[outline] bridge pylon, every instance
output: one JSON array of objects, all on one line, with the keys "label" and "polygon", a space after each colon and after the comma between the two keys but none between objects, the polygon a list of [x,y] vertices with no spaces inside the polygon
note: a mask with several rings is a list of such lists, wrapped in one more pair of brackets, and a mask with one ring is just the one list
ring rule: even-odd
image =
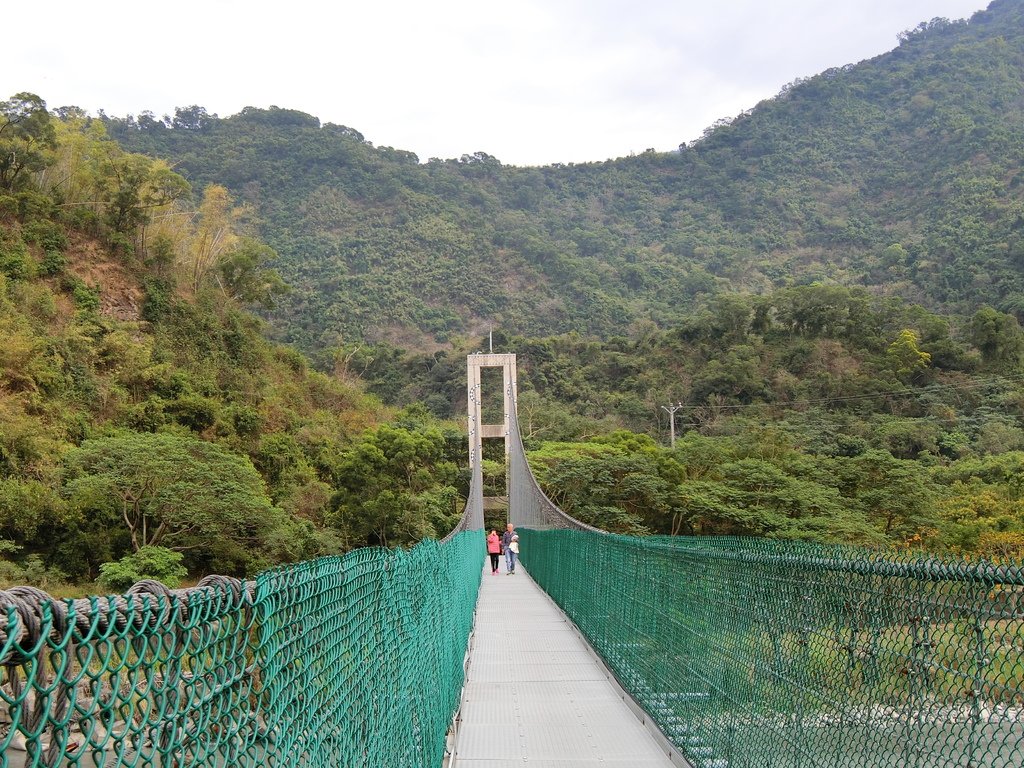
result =
[{"label": "bridge pylon", "polygon": [[[469,444],[469,465],[471,469],[475,468],[482,457],[482,443],[484,438],[500,438],[504,440],[505,448],[506,488],[508,490],[508,477],[509,459],[512,448],[512,432],[511,427],[516,398],[517,378],[516,355],[511,353],[503,354],[492,354],[474,354],[467,356],[467,405]],[[503,415],[502,422],[498,424],[483,424],[483,400],[481,371],[485,368],[501,368],[503,375]],[[481,507],[484,505],[481,487]]]}]

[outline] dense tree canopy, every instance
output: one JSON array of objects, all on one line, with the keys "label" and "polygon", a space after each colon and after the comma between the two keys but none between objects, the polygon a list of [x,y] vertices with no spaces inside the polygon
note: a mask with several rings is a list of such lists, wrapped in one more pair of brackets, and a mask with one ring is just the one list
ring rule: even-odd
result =
[{"label": "dense tree canopy", "polygon": [[454,528],[462,512],[457,488],[460,484],[460,474],[457,463],[463,459],[465,445],[462,436],[453,430],[446,431],[433,424],[422,409],[412,409],[394,424],[386,424],[367,432],[349,449],[342,453],[335,468],[339,489],[334,499],[332,520],[350,545],[378,544],[383,546],[410,545],[425,537],[441,537]]},{"label": "dense tree canopy", "polygon": [[492,323],[518,335],[541,336],[568,332],[609,337],[648,319],[664,326],[676,322],[695,299],[730,291],[756,292],[819,281],[821,295],[793,309],[792,324],[802,332],[846,321],[824,300],[832,284],[858,285],[944,311],[971,315],[982,300],[997,310],[1024,318],[1021,233],[1024,187],[1018,182],[1024,137],[1024,11],[1015,0],[997,0],[967,23],[935,20],[905,36],[895,51],[801,80],[735,118],[719,121],[698,142],[671,153],[651,152],[607,162],[516,169],[483,152],[421,163],[410,153],[371,144],[357,131],[290,110],[249,108],[222,119],[193,106],[162,122],[128,117],[107,120],[110,132],[131,149],[170,158],[197,188],[220,183],[255,210],[261,233],[280,255],[278,269],[295,289],[274,315],[282,336],[312,352],[360,339],[438,345]]},{"label": "dense tree canopy", "polygon": [[[968,23],[930,22],[902,36],[899,47],[884,56],[801,81],[735,118],[718,121],[694,145],[601,163],[514,169],[485,152],[423,163],[410,152],[372,145],[358,131],[291,110],[250,108],[223,119],[194,104],[165,117],[92,118],[73,106],[52,110],[28,92],[0,104],[0,581],[102,578],[111,589],[142,575],[174,580],[212,570],[243,574],[279,562],[370,544],[403,545],[451,530],[468,484],[464,435],[447,419],[465,412],[464,355],[483,348],[475,334],[493,324],[496,349],[520,354],[519,413],[532,464],[547,492],[569,512],[610,530],[641,534],[738,534],[1013,556],[1024,551],[1022,494],[1024,318],[1024,184],[1024,11],[1018,2],[998,0]],[[489,491],[500,493],[502,468],[498,454],[484,456]],[[664,447],[666,402],[676,403],[677,446]],[[262,336],[267,331],[295,346],[275,346]],[[261,306],[269,327],[245,310]]]},{"label": "dense tree canopy", "polygon": [[[246,302],[269,302],[283,290],[280,278],[267,267],[274,252],[250,233],[247,207],[238,205],[224,187],[209,186],[197,203],[184,179],[161,160],[126,152],[108,137],[101,122],[68,108],[49,120],[54,139],[40,168],[28,169],[7,195],[0,190],[0,523],[0,580],[50,585],[102,576],[107,589],[136,573],[175,580],[182,572],[252,573],[269,565],[345,549],[350,523],[332,510],[331,497],[343,486],[336,458],[368,428],[381,423],[389,413],[356,384],[313,371],[301,353],[266,341],[262,323],[243,309]],[[435,506],[423,504],[421,517],[408,517],[414,536],[443,527],[448,516],[432,517]],[[457,506],[458,489],[429,487]]]},{"label": "dense tree canopy", "polygon": [[0,103],[0,190],[13,190],[26,179],[29,173],[45,168],[56,145],[56,133],[44,101],[34,93],[21,92]]},{"label": "dense tree canopy", "polygon": [[65,456],[68,478],[65,488],[72,507],[84,514],[113,513],[113,521],[125,529],[134,552],[146,547],[160,546],[174,550],[199,550],[225,561],[227,552],[257,549],[270,538],[281,537],[286,518],[273,506],[261,478],[249,460],[215,444],[174,433],[126,433],[114,436],[87,440]]}]

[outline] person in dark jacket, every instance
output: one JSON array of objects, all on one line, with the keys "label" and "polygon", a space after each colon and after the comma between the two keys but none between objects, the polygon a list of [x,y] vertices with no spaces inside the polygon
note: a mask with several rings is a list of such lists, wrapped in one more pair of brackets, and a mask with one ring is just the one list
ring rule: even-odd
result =
[{"label": "person in dark jacket", "polygon": [[[505,531],[502,536],[502,544],[506,557],[507,575],[514,575],[515,571],[516,557],[516,553],[511,546],[513,539],[516,535],[514,527],[512,523],[508,523]],[[515,538],[518,542],[518,537]]]}]

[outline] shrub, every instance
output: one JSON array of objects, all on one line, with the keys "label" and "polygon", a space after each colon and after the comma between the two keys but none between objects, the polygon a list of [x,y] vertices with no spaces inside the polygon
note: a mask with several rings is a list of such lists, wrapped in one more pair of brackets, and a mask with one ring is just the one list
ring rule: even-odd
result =
[{"label": "shrub", "polygon": [[111,231],[107,233],[107,243],[111,251],[119,254],[126,259],[134,255],[135,249],[135,245],[132,237],[124,233],[116,231]]},{"label": "shrub", "polygon": [[63,272],[66,265],[66,259],[62,252],[58,250],[46,250],[40,264],[39,271],[40,275],[47,277],[55,276]]},{"label": "shrub", "polygon": [[37,244],[46,251],[62,251],[68,247],[67,237],[63,229],[59,224],[47,219],[37,219],[27,222],[23,228],[23,237],[28,242]]},{"label": "shrub", "polygon": [[[51,590],[66,585],[69,580],[69,576],[57,567],[47,567],[40,556],[33,554],[25,558],[19,563],[0,555],[0,584],[13,586],[18,585],[29,585],[45,590]],[[9,542],[0,539],[0,552],[9,552],[18,547],[11,547]]]},{"label": "shrub", "polygon": [[39,321],[46,322],[54,320],[57,316],[58,312],[54,293],[46,284],[33,282],[18,283],[19,290],[11,293],[17,296],[23,312]]},{"label": "shrub", "polygon": [[98,290],[87,285],[80,280],[75,280],[71,291],[75,304],[79,309],[87,311],[94,311],[98,309],[100,305],[99,294]]},{"label": "shrub", "polygon": [[105,563],[100,566],[101,575],[98,580],[101,588],[117,592],[123,592],[139,581],[149,579],[160,581],[170,588],[177,588],[188,573],[182,564],[183,554],[158,546],[144,546],[136,552],[126,556],[117,561]]},{"label": "shrub", "polygon": [[306,358],[298,351],[289,347],[281,347],[276,350],[277,359],[286,365],[293,373],[301,375],[306,372],[307,364]]},{"label": "shrub", "polygon": [[161,321],[170,311],[174,302],[173,288],[167,281],[158,279],[147,279],[144,284],[144,296],[141,313],[144,320],[154,323]]},{"label": "shrub", "polygon": [[135,431],[141,432],[154,433],[167,421],[164,412],[164,402],[160,397],[150,396],[143,401],[126,407],[119,416],[119,422]]},{"label": "shrub", "polygon": [[74,207],[63,210],[61,214],[63,220],[70,226],[82,232],[96,236],[102,232],[102,223],[98,214],[94,211],[85,207]]},{"label": "shrub", "polygon": [[15,197],[8,195],[0,195],[0,217],[11,217],[17,214],[18,207],[17,200]]},{"label": "shrub", "polygon": [[22,191],[15,195],[18,215],[23,219],[47,219],[55,213],[54,201],[49,196],[33,191]]},{"label": "shrub", "polygon": [[238,405],[233,408],[232,419],[236,434],[246,437],[255,437],[261,432],[263,425],[263,421],[259,412],[254,408],[244,405]]},{"label": "shrub", "polygon": [[215,400],[198,395],[185,394],[168,404],[167,409],[179,423],[197,432],[202,432],[213,425],[217,417],[217,404]]},{"label": "shrub", "polygon": [[39,555],[29,555],[22,563],[22,572],[26,583],[44,589],[62,585],[68,583],[68,575],[58,568],[47,566]]},{"label": "shrub", "polygon": [[32,265],[26,245],[17,235],[0,232],[0,272],[11,280],[23,280],[31,276],[32,270]]}]

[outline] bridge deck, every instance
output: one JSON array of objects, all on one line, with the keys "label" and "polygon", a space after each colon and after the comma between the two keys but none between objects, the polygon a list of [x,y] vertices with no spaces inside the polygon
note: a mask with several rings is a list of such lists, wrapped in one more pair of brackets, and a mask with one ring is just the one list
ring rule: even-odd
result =
[{"label": "bridge deck", "polygon": [[669,768],[673,763],[625,702],[605,672],[562,614],[519,566],[514,576],[505,575],[503,563],[498,576],[491,576],[488,562],[483,578],[453,768],[509,768],[526,765],[532,768],[583,768],[590,765],[605,768]]}]

